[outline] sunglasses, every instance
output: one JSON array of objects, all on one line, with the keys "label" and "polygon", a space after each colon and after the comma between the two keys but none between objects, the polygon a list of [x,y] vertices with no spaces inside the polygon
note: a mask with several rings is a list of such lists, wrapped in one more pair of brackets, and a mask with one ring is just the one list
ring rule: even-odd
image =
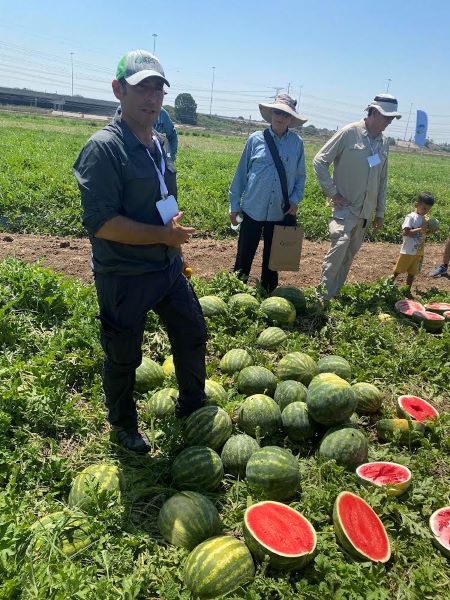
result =
[{"label": "sunglasses", "polygon": [[281,116],[285,118],[290,118],[291,116],[291,115],[281,110],[277,109],[272,109],[273,114],[278,115],[276,116]]}]

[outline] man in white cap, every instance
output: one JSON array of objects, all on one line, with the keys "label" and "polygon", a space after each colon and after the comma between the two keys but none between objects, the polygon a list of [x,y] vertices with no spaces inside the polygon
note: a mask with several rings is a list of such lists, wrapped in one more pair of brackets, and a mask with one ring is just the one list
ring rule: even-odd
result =
[{"label": "man in white cap", "polygon": [[[323,261],[321,281],[323,300],[328,300],[336,296],[345,282],[354,257],[361,246],[370,221],[375,212],[374,229],[377,230],[383,226],[386,198],[388,154],[388,140],[381,134],[394,119],[400,119],[397,99],[388,94],[378,94],[366,109],[368,113],[367,117],[343,127],[330,139],[314,157],[313,164],[317,178],[332,207],[332,216],[329,226],[331,243],[330,248]],[[330,164],[333,164],[333,176],[330,175]]]},{"label": "man in white cap", "polygon": [[115,441],[128,450],[145,454],[150,448],[146,435],[139,430],[136,404],[133,395],[136,368],[141,364],[142,354],[141,348],[147,313],[151,310],[156,312],[166,328],[171,346],[179,390],[177,414],[186,416],[202,406],[204,400],[206,327],[201,308],[192,288],[184,275],[180,247],[187,242],[194,229],[180,225],[181,214],[176,203],[177,191],[175,169],[167,147],[167,139],[155,132],[154,125],[160,113],[164,92],[164,84],[169,85],[159,60],[147,51],[137,50],[128,53],[120,60],[112,87],[114,95],[121,103],[122,113],[103,129],[93,135],[82,150],[74,166],[74,172],[81,194],[83,209],[83,222],[88,232],[92,246],[92,262],[99,305],[100,339],[105,355],[103,369],[103,385],[109,421]]}]

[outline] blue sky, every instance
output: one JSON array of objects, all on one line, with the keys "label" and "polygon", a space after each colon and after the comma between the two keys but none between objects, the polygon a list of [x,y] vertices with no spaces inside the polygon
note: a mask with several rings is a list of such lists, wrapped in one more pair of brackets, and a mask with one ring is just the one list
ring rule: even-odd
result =
[{"label": "blue sky", "polygon": [[251,0],[204,1],[154,0],[127,2],[90,0],[76,3],[46,0],[22,2],[0,1],[0,86],[15,86],[62,93],[71,92],[71,51],[74,63],[74,94],[111,99],[110,83],[120,56],[130,49],[143,48],[152,51],[154,43],[171,85],[166,101],[171,105],[179,92],[190,92],[195,99],[200,112],[209,113],[214,66],[213,114],[259,118],[258,102],[269,100],[278,87],[297,97],[301,94],[300,111],[308,117],[308,124],[334,129],[360,117],[364,108],[376,93],[388,90],[398,97],[404,117],[386,130],[396,137],[404,137],[409,112],[412,107],[407,137],[413,133],[416,108],[429,113],[429,136],[436,141],[450,141],[450,3],[446,0],[398,2],[383,0],[375,2],[318,0],[314,2]]}]

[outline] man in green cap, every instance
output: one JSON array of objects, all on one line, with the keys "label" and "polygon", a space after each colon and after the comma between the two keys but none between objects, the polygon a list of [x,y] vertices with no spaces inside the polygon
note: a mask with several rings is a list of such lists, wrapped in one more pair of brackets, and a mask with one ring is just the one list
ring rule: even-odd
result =
[{"label": "man in green cap", "polygon": [[142,361],[141,349],[147,312],[154,309],[166,328],[171,346],[179,389],[179,395],[176,413],[185,417],[204,404],[206,327],[201,308],[193,289],[184,275],[181,245],[188,242],[194,230],[180,224],[181,217],[176,200],[177,192],[175,167],[166,146],[167,140],[155,132],[154,125],[161,109],[165,85],[169,85],[159,60],[147,51],[137,50],[127,53],[120,61],[111,87],[122,108],[122,113],[104,128],[93,135],[82,150],[73,168],[81,194],[84,224],[88,232],[92,246],[92,264],[98,297],[102,347],[104,351],[103,384],[109,421],[117,443],[132,451],[143,453],[149,450],[148,440],[138,428],[136,405],[133,396],[136,369]]}]

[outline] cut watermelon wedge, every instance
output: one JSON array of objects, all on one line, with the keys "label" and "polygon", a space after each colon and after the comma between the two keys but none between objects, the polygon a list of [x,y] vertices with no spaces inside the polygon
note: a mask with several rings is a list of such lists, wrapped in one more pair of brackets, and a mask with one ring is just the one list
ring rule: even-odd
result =
[{"label": "cut watermelon wedge", "polygon": [[399,301],[395,303],[395,310],[400,313],[408,316],[412,316],[414,312],[418,311],[419,312],[425,312],[425,307],[421,303],[407,299]]},{"label": "cut watermelon wedge", "polygon": [[434,537],[434,541],[437,547],[448,557],[450,557],[450,505],[436,510],[431,516],[429,520],[429,525]]},{"label": "cut watermelon wedge", "polygon": [[383,524],[373,509],[361,497],[346,491],[339,494],[334,505],[333,520],[336,534],[342,546],[353,556],[360,559],[383,563],[387,562],[391,557],[390,543]]},{"label": "cut watermelon wedge", "polygon": [[431,404],[419,397],[407,395],[404,395],[397,398],[397,413],[400,418],[411,418],[420,422],[424,422],[429,421],[439,416],[439,413]]},{"label": "cut watermelon wedge", "polygon": [[446,311],[450,311],[450,303],[438,302],[432,302],[434,303],[429,303],[425,305],[425,310],[435,312],[441,314],[445,313]]},{"label": "cut watermelon wedge", "polygon": [[423,323],[426,329],[430,331],[440,331],[443,327],[445,323],[445,317],[442,315],[435,312],[429,311],[414,311],[412,315],[413,319],[420,323]]},{"label": "cut watermelon wedge", "polygon": [[389,462],[371,462],[360,465],[355,472],[362,482],[369,483],[384,488],[388,495],[398,496],[404,493],[410,486],[412,479],[411,471],[406,467],[397,463]]},{"label": "cut watermelon wedge", "polygon": [[268,556],[270,567],[279,570],[294,570],[303,568],[313,557],[317,542],[315,530],[309,521],[294,509],[282,503],[271,501],[264,501],[253,505],[246,510],[244,517],[244,538],[248,547],[256,559],[261,562]]}]

